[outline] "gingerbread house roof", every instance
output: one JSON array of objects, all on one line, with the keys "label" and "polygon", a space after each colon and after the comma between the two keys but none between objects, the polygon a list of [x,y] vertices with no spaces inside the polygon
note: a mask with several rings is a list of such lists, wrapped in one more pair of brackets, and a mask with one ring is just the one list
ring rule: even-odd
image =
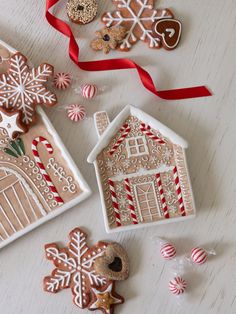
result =
[{"label": "gingerbread house roof", "polygon": [[88,163],[93,163],[96,159],[98,155],[102,150],[108,146],[112,138],[119,130],[124,121],[131,115],[134,116],[146,124],[147,124],[152,128],[159,131],[162,135],[166,137],[175,144],[179,145],[184,148],[188,148],[188,143],[181,137],[173,131],[163,124],[156,119],[137,108],[128,104],[116,117],[109,125],[100,138],[98,142],[87,158]]}]

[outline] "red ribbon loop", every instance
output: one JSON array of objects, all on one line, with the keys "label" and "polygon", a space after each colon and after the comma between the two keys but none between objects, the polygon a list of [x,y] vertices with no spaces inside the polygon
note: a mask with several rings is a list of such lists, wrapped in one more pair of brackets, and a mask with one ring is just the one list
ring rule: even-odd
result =
[{"label": "red ribbon loop", "polygon": [[156,90],[155,86],[151,77],[149,73],[140,66],[130,59],[124,58],[115,59],[111,59],[96,61],[89,61],[83,62],[79,61],[79,47],[76,42],[75,38],[69,25],[63,21],[51,14],[48,10],[61,0],[46,0],[46,18],[49,24],[57,30],[69,38],[69,53],[70,57],[75,64],[81,69],[87,71],[105,71],[114,70],[135,69],[137,70],[139,77],[144,87],[151,92],[157,96],[163,99],[168,100],[175,100],[191,98],[203,97],[212,96],[211,92],[204,86],[200,86],[194,87],[160,91]]}]

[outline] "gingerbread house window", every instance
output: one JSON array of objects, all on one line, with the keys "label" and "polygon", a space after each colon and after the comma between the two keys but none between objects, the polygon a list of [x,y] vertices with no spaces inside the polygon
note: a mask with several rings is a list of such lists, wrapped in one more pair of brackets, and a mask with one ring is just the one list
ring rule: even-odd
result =
[{"label": "gingerbread house window", "polygon": [[155,190],[154,182],[151,182],[147,183],[141,183],[134,186],[134,189],[138,207],[140,216],[142,221],[152,220],[156,220],[157,216],[161,216],[161,214],[159,208]]},{"label": "gingerbread house window", "polygon": [[148,154],[148,149],[146,141],[145,136],[139,136],[137,137],[127,138],[126,141],[126,146],[128,154],[128,157],[144,155]]}]

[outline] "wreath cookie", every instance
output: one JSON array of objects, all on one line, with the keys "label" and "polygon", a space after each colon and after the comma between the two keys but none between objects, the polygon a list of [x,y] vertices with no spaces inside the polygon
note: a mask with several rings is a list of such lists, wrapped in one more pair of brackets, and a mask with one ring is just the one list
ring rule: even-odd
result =
[{"label": "wreath cookie", "polygon": [[94,20],[97,14],[98,9],[98,5],[96,1],[97,0],[68,0],[67,5],[67,14],[71,21],[78,24],[87,24]]}]

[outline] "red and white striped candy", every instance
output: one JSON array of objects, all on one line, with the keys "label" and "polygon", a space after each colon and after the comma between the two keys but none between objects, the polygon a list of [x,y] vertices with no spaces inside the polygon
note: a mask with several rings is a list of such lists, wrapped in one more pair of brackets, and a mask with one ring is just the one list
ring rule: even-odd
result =
[{"label": "red and white striped candy", "polygon": [[95,97],[97,93],[98,90],[96,85],[88,84],[84,84],[86,85],[83,85],[81,89],[82,93],[82,96],[87,99],[91,99]]},{"label": "red and white striped candy", "polygon": [[70,86],[71,82],[71,77],[68,73],[60,72],[56,74],[53,79],[53,83],[56,88],[60,90],[62,89],[62,90],[66,89]]},{"label": "red and white striped candy", "polygon": [[86,115],[85,107],[83,105],[73,104],[68,106],[67,107],[67,115],[69,119],[75,122],[77,122],[85,119]]},{"label": "red and white striped candy", "polygon": [[191,254],[191,258],[194,263],[198,265],[202,265],[203,264],[207,261],[208,257],[208,254],[205,249],[204,249],[200,247],[196,247],[192,249]]},{"label": "red and white striped candy", "polygon": [[170,292],[171,292],[175,295],[179,295],[184,293],[186,289],[187,285],[187,282],[182,278],[178,276],[174,278],[169,282],[169,288]]},{"label": "red and white striped candy", "polygon": [[170,243],[162,243],[160,249],[160,253],[164,259],[169,260],[173,259],[176,255],[176,250],[174,246]]}]

